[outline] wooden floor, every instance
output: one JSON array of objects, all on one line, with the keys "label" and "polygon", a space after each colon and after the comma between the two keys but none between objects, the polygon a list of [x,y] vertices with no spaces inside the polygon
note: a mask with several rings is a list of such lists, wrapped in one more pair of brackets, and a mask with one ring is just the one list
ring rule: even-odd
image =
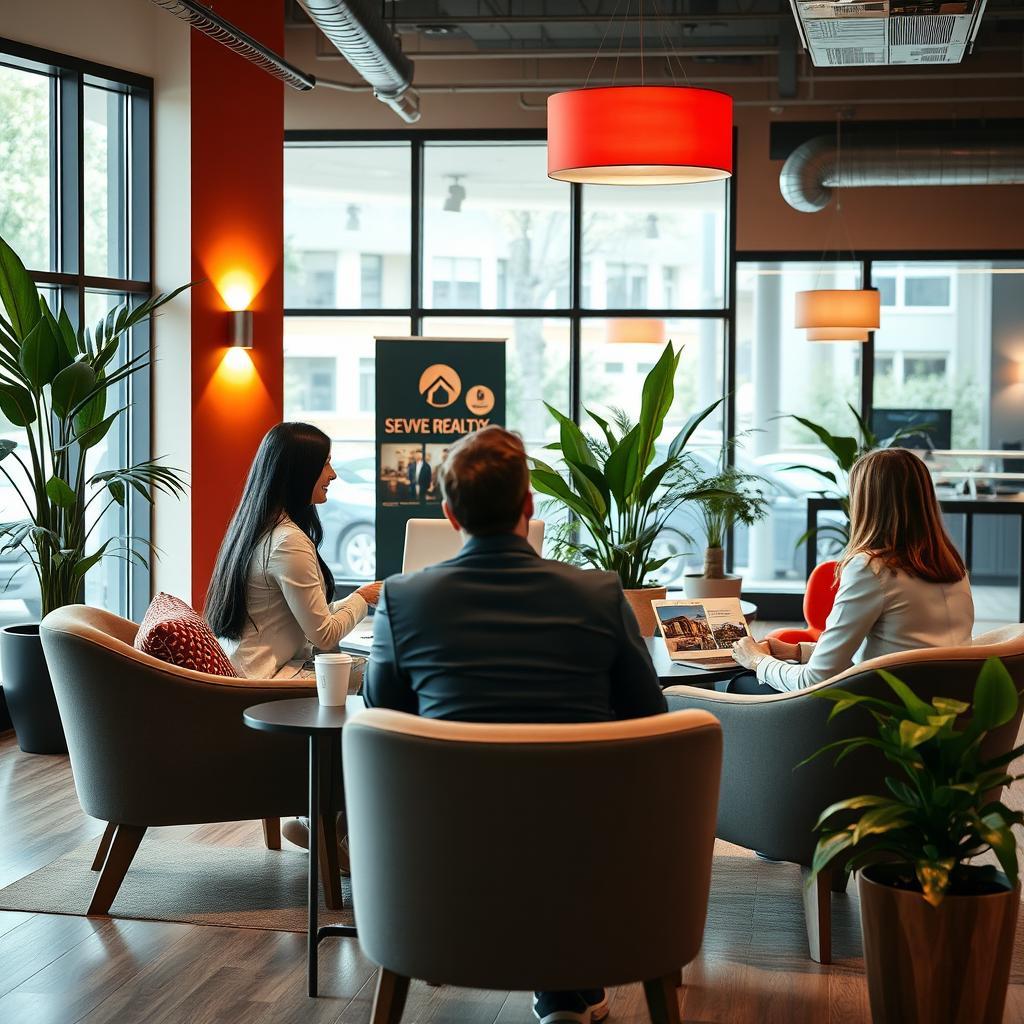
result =
[{"label": "wooden floor", "polygon": [[[72,916],[0,912],[0,1021],[21,1024],[271,1024],[361,1024],[369,1019],[375,971],[352,940],[327,941],[321,949],[321,999],[305,997],[305,935],[299,934]],[[750,893],[713,892],[703,953],[685,972],[686,985],[679,994],[685,1021],[739,1024],[853,1024],[870,1020],[855,915],[847,905],[836,939],[836,964],[822,968],[807,959],[799,890],[792,884],[792,867],[752,860]],[[0,887],[32,871],[102,832],[102,825],[79,810],[67,759],[21,754],[11,733],[0,737]],[[524,1024],[533,1020],[527,993],[488,992],[413,984],[404,1021],[435,1024]],[[647,1018],[639,985],[612,990],[612,1020],[624,1024],[644,1024]],[[1024,1022],[1024,932],[1022,928],[1005,1022]],[[261,842],[257,824],[204,826],[223,843]]]}]

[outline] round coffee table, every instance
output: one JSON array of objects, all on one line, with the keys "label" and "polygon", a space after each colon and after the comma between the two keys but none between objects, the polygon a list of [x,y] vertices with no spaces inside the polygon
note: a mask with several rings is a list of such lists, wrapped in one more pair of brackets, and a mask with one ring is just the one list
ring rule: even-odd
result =
[{"label": "round coffee table", "polygon": [[243,714],[245,724],[254,729],[278,733],[299,733],[309,736],[309,826],[307,988],[309,997],[317,997],[318,979],[318,945],[323,938],[343,936],[354,937],[358,934],[354,926],[338,925],[318,927],[319,890],[318,886],[320,847],[323,843],[326,871],[325,886],[329,906],[341,901],[336,836],[336,813],[340,805],[329,797],[336,781],[328,774],[328,786],[320,785],[323,778],[336,767],[337,783],[340,783],[340,737],[347,717],[362,707],[361,699],[349,710],[346,706],[328,707],[320,705],[317,698],[301,698],[263,703],[247,708]]}]

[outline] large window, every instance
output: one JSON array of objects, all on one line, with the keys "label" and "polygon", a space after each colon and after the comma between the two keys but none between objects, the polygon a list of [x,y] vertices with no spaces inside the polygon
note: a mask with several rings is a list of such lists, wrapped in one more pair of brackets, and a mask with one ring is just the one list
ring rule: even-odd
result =
[{"label": "large window", "polygon": [[[62,309],[75,327],[93,324],[118,304],[142,302],[150,294],[149,235],[149,124],[152,81],[135,75],[79,64],[73,59],[11,44],[0,56],[0,233],[20,255],[55,314]],[[109,401],[129,410],[104,440],[87,454],[89,472],[120,466],[149,456],[148,383],[140,374],[109,396]],[[140,616],[149,600],[149,575],[147,569],[113,556],[98,563],[86,577],[85,601],[128,615]],[[38,586],[23,552],[0,555],[0,624],[39,614]],[[92,526],[91,548],[130,533],[144,540],[150,535],[149,505],[129,495],[126,509],[112,504]],[[5,520],[26,515],[7,479],[0,488],[0,503]],[[148,348],[148,330],[137,329],[119,358],[128,358]],[[0,435],[21,442],[25,432],[2,420]]]},{"label": "large window", "polygon": [[[559,434],[544,402],[582,418],[584,406],[619,406],[636,413],[642,378],[658,357],[662,343],[636,344],[627,325],[656,317],[667,338],[684,345],[685,378],[666,430],[677,428],[695,408],[723,395],[727,327],[727,184],[643,190],[571,186],[548,179],[542,138],[491,140],[410,133],[407,141],[374,142],[365,136],[312,141],[303,133],[286,149],[286,413],[314,420],[335,439],[334,464],[340,476],[324,514],[326,555],[338,575],[355,580],[373,575],[373,337],[390,334],[503,339],[506,345],[508,425],[522,434],[529,450],[538,453]],[[336,359],[334,409],[308,410],[311,361]],[[311,254],[338,268],[334,299],[325,303],[311,281]],[[724,416],[718,416],[698,439],[712,459],[721,449]],[[375,229],[360,236],[371,218],[377,218]],[[360,289],[347,292],[346,274]]]}]

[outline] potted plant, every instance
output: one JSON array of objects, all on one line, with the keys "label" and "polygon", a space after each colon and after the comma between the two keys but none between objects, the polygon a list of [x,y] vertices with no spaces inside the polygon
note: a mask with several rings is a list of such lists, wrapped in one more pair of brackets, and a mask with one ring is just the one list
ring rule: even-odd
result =
[{"label": "potted plant", "polygon": [[698,505],[704,528],[705,544],[703,573],[684,575],[683,585],[687,598],[741,597],[742,577],[724,573],[724,541],[730,530],[739,523],[749,527],[765,518],[769,507],[763,493],[755,488],[762,479],[732,467],[725,467],[707,485],[717,491],[699,500]]},{"label": "potted plant", "polygon": [[854,463],[867,452],[896,445],[898,441],[911,436],[926,436],[931,424],[925,423],[899,429],[892,436],[883,439],[878,437],[854,407],[846,403],[856,422],[857,436],[834,435],[823,426],[799,415],[789,416],[816,435],[835,460],[836,465],[834,471],[806,464],[793,465],[786,468],[807,470],[822,478],[828,484],[818,492],[822,497],[836,499],[840,502],[843,519],[822,524],[802,534],[795,543],[797,547],[813,539],[817,543],[823,541],[832,549],[826,553],[830,556],[839,554],[849,542],[849,492],[848,477]]},{"label": "potted plant", "polygon": [[[872,735],[843,739],[822,749],[839,749],[838,759],[862,747],[873,747],[894,766],[886,782],[889,794],[870,794],[842,800],[824,810],[817,825],[822,833],[813,858],[812,876],[837,859],[859,870],[858,884],[871,1009],[875,1024],[995,1024],[1002,1021],[1020,896],[1014,826],[1024,823],[1024,815],[999,801],[1000,790],[1022,776],[1009,775],[1007,765],[1024,752],[1024,747],[988,757],[986,739],[991,731],[1018,721],[1018,694],[1006,667],[994,657],[983,664],[970,704],[937,696],[927,703],[890,673],[879,671],[898,699],[898,703],[829,688],[817,695],[837,702],[832,716],[858,706],[868,710],[878,726]],[[968,863],[973,858],[991,851],[1002,869]]]},{"label": "potted plant", "polygon": [[[25,430],[25,455],[15,439],[0,439],[0,471],[17,494],[26,517],[0,524],[0,552],[23,551],[38,581],[42,614],[83,599],[85,574],[105,556],[148,564],[137,538],[129,535],[95,543],[92,536],[104,512],[113,504],[124,506],[129,489],[150,503],[155,490],[180,496],[185,489],[178,471],[149,460],[123,468],[91,469],[88,455],[124,414],[126,406],[112,408],[118,386],[149,366],[148,352],[128,358],[121,350],[128,333],[183,289],[114,308],[94,329],[74,329],[64,309],[55,318],[13,249],[0,237],[0,301],[7,315],[0,317],[0,410],[10,423]],[[5,695],[20,745],[25,752],[58,753],[67,750],[40,643],[37,624],[9,626],[0,631],[0,657]]]},{"label": "potted plant", "polygon": [[721,399],[690,417],[672,440],[662,460],[655,465],[657,441],[674,398],[674,379],[682,349],[675,351],[670,341],[644,381],[639,416],[635,424],[623,412],[616,413],[610,422],[588,409],[587,413],[601,431],[601,437],[587,436],[572,420],[547,404],[548,410],[559,424],[560,440],[547,447],[560,453],[565,475],[539,459],[530,458],[533,489],[554,499],[574,516],[555,529],[556,555],[568,561],[617,573],[645,637],[655,634],[655,621],[651,601],[665,596],[667,590],[654,584],[653,575],[670,559],[652,557],[651,549],[665,523],[682,502],[705,498],[714,492],[684,449],[697,428],[719,406]]}]

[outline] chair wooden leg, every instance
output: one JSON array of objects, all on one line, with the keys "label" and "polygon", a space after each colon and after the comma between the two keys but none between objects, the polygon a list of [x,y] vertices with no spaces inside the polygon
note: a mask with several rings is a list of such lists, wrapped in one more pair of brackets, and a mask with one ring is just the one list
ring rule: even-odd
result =
[{"label": "chair wooden leg", "polygon": [[680,1024],[679,1006],[676,990],[677,974],[674,972],[663,977],[643,982],[645,995],[652,1024]]},{"label": "chair wooden leg", "polygon": [[141,826],[118,824],[116,828],[90,903],[86,912],[88,916],[107,914],[111,905],[115,898],[146,831],[146,826]]},{"label": "chair wooden leg", "polygon": [[378,972],[377,985],[371,1015],[371,1024],[399,1024],[403,1012],[410,983],[410,979],[381,967]]},{"label": "chair wooden leg", "polygon": [[116,827],[115,823],[108,823],[102,836],[93,861],[91,865],[91,870],[98,871],[102,868],[108,852]]},{"label": "chair wooden leg", "polygon": [[263,833],[265,845],[268,850],[281,850],[281,825],[280,818],[263,818],[262,823]]},{"label": "chair wooden leg", "polygon": [[333,910],[342,910],[342,895],[338,851],[336,817],[334,813],[320,815],[317,824],[317,840],[319,844],[319,864],[321,881],[324,890],[326,907]]},{"label": "chair wooden leg", "polygon": [[809,869],[802,867],[801,874],[806,928],[811,959],[821,964],[831,964],[831,895],[834,882],[832,869],[826,869],[820,872],[812,883],[808,885]]}]

